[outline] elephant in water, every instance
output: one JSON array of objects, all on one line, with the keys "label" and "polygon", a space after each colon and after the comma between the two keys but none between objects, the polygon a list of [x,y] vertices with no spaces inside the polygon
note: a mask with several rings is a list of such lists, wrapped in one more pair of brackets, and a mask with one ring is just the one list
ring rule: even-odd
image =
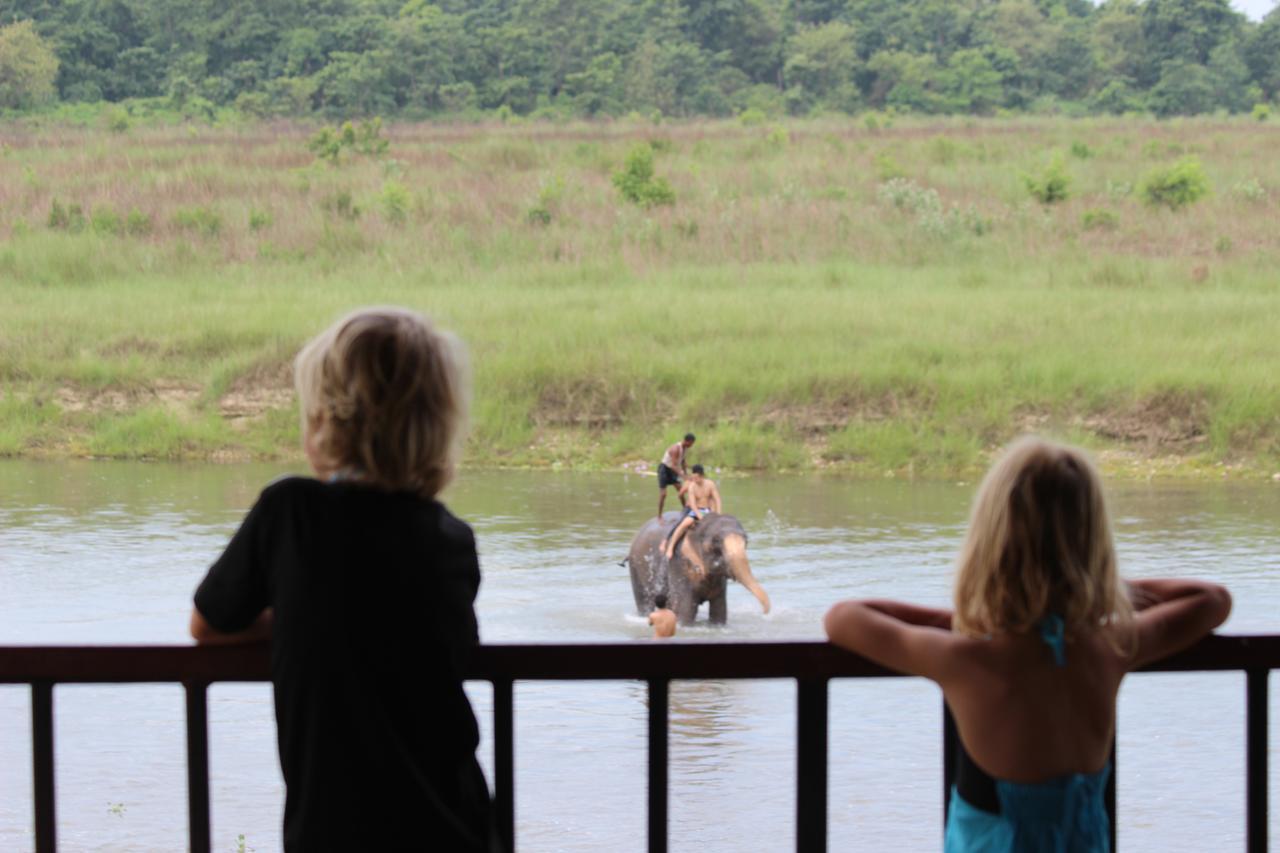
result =
[{"label": "elephant in water", "polygon": [[712,513],[701,519],[685,533],[672,559],[666,560],[662,548],[664,538],[674,529],[681,513],[672,512],[646,522],[633,539],[628,559],[636,606],[642,616],[653,611],[655,595],[664,592],[681,625],[694,623],[699,605],[705,601],[710,602],[710,622],[720,624],[727,622],[726,584],[730,578],[742,584],[759,600],[765,614],[770,611],[770,598],[752,575],[746,551],[747,536],[738,520],[730,515]]}]

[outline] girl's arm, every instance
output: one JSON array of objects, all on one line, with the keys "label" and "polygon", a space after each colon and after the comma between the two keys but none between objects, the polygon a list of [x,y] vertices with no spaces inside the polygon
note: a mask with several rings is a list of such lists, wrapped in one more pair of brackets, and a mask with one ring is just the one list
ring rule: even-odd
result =
[{"label": "girl's arm", "polygon": [[1223,586],[1203,581],[1170,579],[1142,579],[1129,581],[1131,595],[1139,609],[1135,616],[1137,646],[1128,667],[1135,669],[1168,656],[1192,645],[1227,620],[1232,604],[1231,596]]},{"label": "girl's arm", "polygon": [[955,674],[951,652],[959,639],[950,630],[951,612],[943,610],[884,600],[851,600],[838,603],[829,610],[824,620],[824,626],[831,642],[889,668],[905,673],[927,677],[936,681]]},{"label": "girl's arm", "polygon": [[267,641],[271,638],[273,613],[271,608],[264,609],[254,622],[245,630],[233,633],[221,632],[211,626],[197,608],[193,608],[190,621],[190,632],[196,643],[202,645],[248,643]]}]

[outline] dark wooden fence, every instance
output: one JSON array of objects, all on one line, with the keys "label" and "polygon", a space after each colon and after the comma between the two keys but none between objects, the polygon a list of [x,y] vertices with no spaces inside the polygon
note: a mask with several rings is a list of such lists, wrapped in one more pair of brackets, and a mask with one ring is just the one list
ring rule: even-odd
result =
[{"label": "dark wooden fence", "polygon": [[[479,649],[467,678],[493,683],[495,799],[502,835],[514,851],[514,682],[520,680],[641,680],[649,684],[648,845],[650,853],[666,853],[668,832],[668,690],[672,679],[794,679],[797,684],[797,799],[796,848],[803,853],[826,850],[828,683],[835,678],[899,677],[894,673],[823,643],[664,643],[575,645],[489,645]],[[53,729],[53,686],[59,683],[182,683],[186,691],[190,850],[199,853],[210,851],[207,715],[207,688],[212,682],[270,680],[268,653],[264,646],[0,647],[0,684],[31,684],[36,853],[51,853],[56,849]],[[1252,853],[1267,850],[1268,675],[1280,662],[1280,635],[1209,637],[1188,651],[1148,667],[1145,672],[1242,671],[1246,677],[1246,848]],[[945,802],[951,779],[954,729],[944,714],[942,791]],[[1115,816],[1114,782],[1108,793],[1110,812]]]}]

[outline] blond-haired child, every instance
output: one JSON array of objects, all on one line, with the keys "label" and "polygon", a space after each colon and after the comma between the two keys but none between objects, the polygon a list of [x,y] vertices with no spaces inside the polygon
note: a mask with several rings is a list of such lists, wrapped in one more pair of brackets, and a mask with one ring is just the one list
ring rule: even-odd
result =
[{"label": "blond-haired child", "polygon": [[196,591],[190,631],[200,643],[270,639],[280,758],[286,786],[284,841],[285,850],[358,849],[492,850],[494,837],[487,785],[477,762],[478,726],[461,684],[466,657],[479,641],[473,605],[480,579],[473,532],[435,498],[453,475],[469,392],[460,342],[412,311],[388,308],[360,310],[344,318],[306,345],[295,361],[305,451],[317,478],[288,477],[269,484]]},{"label": "blond-haired child", "polygon": [[945,842],[946,851],[1105,850],[1110,846],[1104,800],[1119,684],[1125,673],[1187,647],[1225,621],[1232,605],[1227,591],[1216,584],[1189,580],[1136,580],[1123,584],[1118,573],[1110,526],[1098,475],[1082,451],[1030,437],[1014,443],[988,473],[977,493],[955,580],[953,612],[888,601],[845,601],[832,607],[824,623],[832,642],[896,670],[930,678],[940,684],[959,731],[959,755]]}]

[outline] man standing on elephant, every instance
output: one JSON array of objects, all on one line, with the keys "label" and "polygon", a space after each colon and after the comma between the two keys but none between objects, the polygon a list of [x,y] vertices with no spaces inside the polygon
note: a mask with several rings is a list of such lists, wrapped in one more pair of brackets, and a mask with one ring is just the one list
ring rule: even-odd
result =
[{"label": "man standing on elephant", "polygon": [[687,449],[695,443],[695,436],[691,433],[687,433],[683,440],[668,447],[662,458],[657,471],[660,496],[657,516],[661,519],[668,486],[675,486],[683,504],[684,499],[679,491],[682,484],[681,475],[687,475],[686,458]]}]

